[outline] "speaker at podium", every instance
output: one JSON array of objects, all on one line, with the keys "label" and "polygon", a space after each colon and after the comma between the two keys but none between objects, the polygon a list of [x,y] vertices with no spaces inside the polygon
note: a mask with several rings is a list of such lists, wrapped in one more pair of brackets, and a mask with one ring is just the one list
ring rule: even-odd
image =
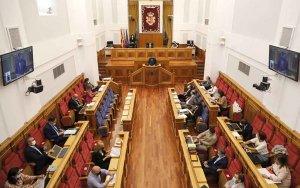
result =
[{"label": "speaker at podium", "polygon": [[154,48],[154,43],[150,42],[146,43],[146,48]]}]

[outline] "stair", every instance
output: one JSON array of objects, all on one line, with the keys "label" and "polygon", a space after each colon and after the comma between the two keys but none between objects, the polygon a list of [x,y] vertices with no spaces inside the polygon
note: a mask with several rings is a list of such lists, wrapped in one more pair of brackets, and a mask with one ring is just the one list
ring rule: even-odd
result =
[{"label": "stair", "polygon": [[204,78],[204,74],[205,62],[201,60],[196,60],[197,67],[196,78],[199,79],[203,80]]}]

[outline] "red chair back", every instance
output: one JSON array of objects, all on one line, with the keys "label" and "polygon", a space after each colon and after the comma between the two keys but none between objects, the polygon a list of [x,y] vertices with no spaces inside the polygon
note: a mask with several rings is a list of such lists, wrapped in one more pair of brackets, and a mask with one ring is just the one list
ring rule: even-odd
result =
[{"label": "red chair back", "polygon": [[235,90],[231,97],[229,101],[230,103],[231,104],[232,104],[237,100],[239,96],[237,92],[236,94]]},{"label": "red chair back", "polygon": [[262,116],[258,114],[257,114],[254,119],[251,125],[252,125],[253,129],[254,134],[255,133],[259,132],[262,128],[262,127],[265,122],[265,118]]},{"label": "red chair back", "polygon": [[268,144],[271,140],[273,136],[275,129],[273,125],[269,122],[266,122],[262,127],[261,131],[265,133],[267,138],[266,139],[266,140]]},{"label": "red chair back", "polygon": [[234,91],[232,87],[229,87],[227,91],[226,96],[227,100],[229,101]]}]

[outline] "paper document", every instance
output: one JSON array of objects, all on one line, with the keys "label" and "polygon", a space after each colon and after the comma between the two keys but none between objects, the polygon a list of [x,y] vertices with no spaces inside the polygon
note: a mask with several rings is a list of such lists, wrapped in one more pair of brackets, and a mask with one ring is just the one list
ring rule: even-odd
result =
[{"label": "paper document", "polygon": [[240,137],[239,133],[235,131],[232,132],[232,133],[235,138],[236,138]]},{"label": "paper document", "polygon": [[[273,173],[269,173],[271,172],[267,169],[265,168],[261,168],[257,170],[263,175],[265,175],[269,176]],[[281,183],[279,180],[279,182],[277,181],[273,181],[269,179],[266,179],[265,177],[265,179],[268,184],[272,184]]]},{"label": "paper document", "polygon": [[130,96],[128,96],[124,99],[127,100],[131,100],[132,97]]},{"label": "paper document", "polygon": [[188,117],[184,114],[181,114],[177,116],[180,118],[186,118]]},{"label": "paper document", "polygon": [[92,102],[85,105],[88,107],[92,107],[95,103],[96,102]]},{"label": "paper document", "polygon": [[177,92],[172,92],[173,95],[177,95]]},{"label": "paper document", "polygon": [[[114,186],[116,182],[116,173],[115,175],[114,173],[113,178],[108,184],[108,186]],[[108,175],[106,177],[106,181],[108,181],[111,177],[112,176]]]},{"label": "paper document", "polygon": [[180,100],[178,99],[174,99],[175,104],[176,103],[180,103]]},{"label": "paper document", "polygon": [[119,147],[112,147],[110,154],[111,157],[119,157],[120,156],[121,148]]},{"label": "paper document", "polygon": [[174,100],[175,99],[178,99],[178,96],[177,95],[173,95]]},{"label": "paper document", "polygon": [[77,130],[78,129],[67,129],[69,130],[65,130],[64,133],[66,135],[72,135],[76,134]]},{"label": "paper document", "polygon": [[132,96],[132,92],[128,92],[128,96]]}]

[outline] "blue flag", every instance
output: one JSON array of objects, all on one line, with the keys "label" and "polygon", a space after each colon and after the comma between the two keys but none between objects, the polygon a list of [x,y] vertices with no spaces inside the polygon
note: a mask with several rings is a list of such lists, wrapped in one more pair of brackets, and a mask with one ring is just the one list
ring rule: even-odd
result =
[{"label": "blue flag", "polygon": [[126,31],[126,46],[129,47],[129,38],[127,28]]}]

